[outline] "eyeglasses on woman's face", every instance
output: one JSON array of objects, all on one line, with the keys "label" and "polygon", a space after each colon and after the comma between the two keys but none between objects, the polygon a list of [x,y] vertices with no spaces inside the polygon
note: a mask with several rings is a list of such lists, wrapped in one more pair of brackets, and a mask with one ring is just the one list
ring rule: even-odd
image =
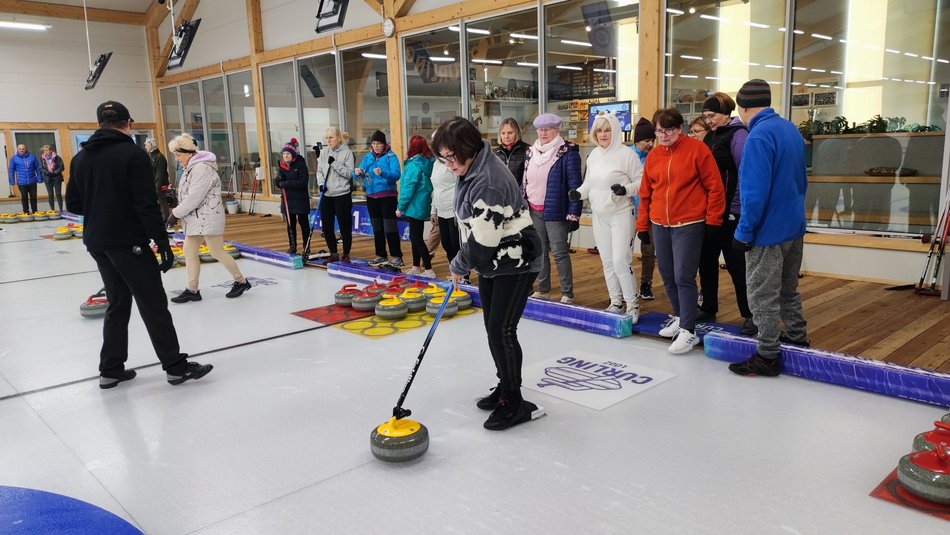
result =
[{"label": "eyeglasses on woman's face", "polygon": [[705,133],[705,129],[699,128],[695,128],[697,129],[691,129],[688,135],[695,138],[701,137]]},{"label": "eyeglasses on woman's face", "polygon": [[454,164],[458,163],[455,153],[445,154],[440,154],[436,157],[441,163],[446,164]]},{"label": "eyeglasses on woman's face", "polygon": [[674,127],[672,128],[656,128],[655,133],[659,136],[670,136],[679,130],[680,127]]}]

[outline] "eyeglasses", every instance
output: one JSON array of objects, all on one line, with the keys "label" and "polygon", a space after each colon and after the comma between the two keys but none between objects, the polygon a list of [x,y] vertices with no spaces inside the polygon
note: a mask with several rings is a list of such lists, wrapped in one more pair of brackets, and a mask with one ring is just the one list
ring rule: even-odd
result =
[{"label": "eyeglasses", "polygon": [[654,132],[658,135],[670,136],[680,128],[678,127],[675,127],[671,128],[656,128]]},{"label": "eyeglasses", "polygon": [[700,130],[691,130],[688,134],[692,137],[698,137],[704,134],[706,130],[702,129],[698,129]]},{"label": "eyeglasses", "polygon": [[437,160],[444,164],[449,163],[454,164],[458,163],[457,156],[453,153],[451,154],[441,155],[441,154],[437,156]]},{"label": "eyeglasses", "polygon": [[701,114],[701,115],[704,121],[709,121],[713,119],[718,114],[715,112],[705,112]]}]

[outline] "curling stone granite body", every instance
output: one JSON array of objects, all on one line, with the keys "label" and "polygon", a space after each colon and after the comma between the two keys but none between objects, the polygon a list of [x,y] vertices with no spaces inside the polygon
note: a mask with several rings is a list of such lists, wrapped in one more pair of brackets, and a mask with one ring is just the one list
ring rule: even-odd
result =
[{"label": "curling stone granite body", "polygon": [[45,221],[49,219],[49,217],[45,212],[41,212],[37,211],[39,212],[34,212],[33,215],[35,221]]},{"label": "curling stone granite body", "polygon": [[96,294],[89,296],[86,301],[80,304],[80,314],[84,317],[91,317],[91,318],[104,316],[109,305],[108,299],[106,297],[104,289]]},{"label": "curling stone granite body", "polygon": [[409,312],[415,312],[423,310],[426,308],[426,298],[420,292],[407,289],[398,297],[407,305]]},{"label": "curling stone granite body", "polygon": [[930,431],[918,434],[913,441],[913,452],[924,451],[930,451],[934,449],[936,445],[942,443],[950,445],[950,423],[946,423],[941,421],[935,421],[935,429]]},{"label": "curling stone granite body", "polygon": [[441,296],[445,294],[445,290],[434,283],[430,283],[427,288],[422,290],[423,295],[426,297],[427,301],[432,299],[432,298]]},{"label": "curling stone granite body", "polygon": [[473,301],[471,295],[461,290],[455,290],[451,293],[450,297],[456,301],[458,305],[458,310],[463,310],[467,309],[471,307]]},{"label": "curling stone granite body", "polygon": [[408,306],[397,297],[393,296],[382,299],[375,307],[375,313],[378,317],[389,320],[398,320],[404,318],[408,312]]},{"label": "curling stone granite body", "polygon": [[46,212],[47,215],[49,220],[58,220],[62,217],[60,213],[53,210],[50,210]]},{"label": "curling stone granite body", "polygon": [[945,446],[931,451],[923,451],[911,453],[902,457],[899,462],[897,470],[897,476],[900,483],[910,492],[916,496],[934,502],[944,504],[950,504],[950,461]]},{"label": "curling stone granite body", "polygon": [[364,290],[360,294],[353,297],[351,301],[351,305],[354,310],[363,311],[374,311],[377,303],[382,302],[382,296],[378,294],[374,294]]},{"label": "curling stone granite body", "polygon": [[30,222],[34,221],[34,216],[31,214],[23,213],[19,213],[18,216],[20,222]]},{"label": "curling stone granite body", "polygon": [[52,235],[54,239],[59,240],[63,240],[70,239],[73,235],[73,231],[66,227],[58,227]]},{"label": "curling stone granite body", "polygon": [[404,289],[399,283],[395,282],[391,282],[381,294],[384,298],[393,297],[397,297],[403,293]]},{"label": "curling stone granite body", "polygon": [[427,451],[429,444],[429,434],[427,429],[423,424],[410,420],[402,419],[385,423],[373,429],[371,433],[371,452],[376,458],[386,462],[405,462],[419,458]]},{"label": "curling stone granite body", "polygon": [[241,254],[237,248],[232,245],[228,244],[224,245],[224,249],[232,258],[236,259],[240,258]]},{"label": "curling stone granite body", "polygon": [[[426,303],[426,312],[431,315],[436,316],[441,305],[446,296],[442,295],[443,296],[434,297]],[[450,317],[455,315],[459,309],[458,304],[454,299],[448,298],[449,302],[447,303],[443,312],[443,317]]]},{"label": "curling stone granite body", "polygon": [[357,288],[355,284],[345,284],[340,290],[335,293],[335,304],[343,306],[351,306],[352,299],[362,292]]},{"label": "curling stone granite body", "polygon": [[376,295],[380,294],[386,289],[388,285],[381,283],[375,280],[374,282],[366,286],[362,290],[363,292],[367,292]]},{"label": "curling stone granite body", "polygon": [[942,415],[941,421],[945,423],[950,423],[950,413],[948,413],[943,416]]}]

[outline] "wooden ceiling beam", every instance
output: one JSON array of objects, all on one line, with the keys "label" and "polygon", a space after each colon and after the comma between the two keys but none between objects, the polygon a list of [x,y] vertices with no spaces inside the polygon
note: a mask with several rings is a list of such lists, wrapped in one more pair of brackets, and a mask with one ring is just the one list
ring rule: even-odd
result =
[{"label": "wooden ceiling beam", "polygon": [[[77,20],[85,20],[83,6],[71,6],[41,2],[18,0],[0,0],[0,12],[21,15],[28,15]],[[122,24],[144,26],[146,21],[146,14],[106,9],[90,8],[87,10],[89,21]]]},{"label": "wooden ceiling beam", "polygon": [[172,34],[166,40],[161,52],[161,58],[154,78],[160,78],[164,76],[167,65],[167,59],[171,51],[172,45],[172,36],[181,23],[186,20],[190,20],[196,11],[201,0],[184,0],[184,5],[178,14],[172,29]]},{"label": "wooden ceiling beam", "polygon": [[402,17],[408,14],[415,2],[415,0],[396,0],[395,5],[395,11],[391,16],[394,18]]},{"label": "wooden ceiling beam", "polygon": [[383,16],[383,6],[381,2],[377,0],[363,0],[369,6],[381,17]]}]

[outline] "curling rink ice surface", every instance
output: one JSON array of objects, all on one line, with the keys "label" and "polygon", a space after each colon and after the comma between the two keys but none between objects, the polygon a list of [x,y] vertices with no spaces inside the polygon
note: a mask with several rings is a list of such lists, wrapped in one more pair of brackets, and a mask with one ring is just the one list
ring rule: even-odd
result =
[{"label": "curling rink ice surface", "polygon": [[[373,339],[294,316],[290,313],[329,304],[344,281],[317,269],[290,270],[239,259],[244,275],[268,281],[237,299],[225,299],[227,272],[215,263],[202,265],[201,302],[170,306],[184,351],[216,367],[209,376],[174,387],[167,384],[136,311],[131,319],[129,368],[138,368],[138,378],[110,390],[100,390],[96,379],[102,320],[81,318],[77,306],[103,285],[80,240],[43,240],[60,222],[9,224],[0,233],[0,486],[35,489],[71,497],[107,510],[149,534],[345,533],[790,534],[948,533],[948,522],[868,496],[910,450],[912,439],[946,411],[936,407],[786,376],[775,379],[738,377],[697,350],[685,356],[670,356],[663,341],[640,337],[614,339],[525,319],[520,326],[526,369],[572,351],[658,371],[672,378],[600,410],[554,396],[557,386],[525,388],[524,397],[546,408],[547,416],[500,433],[482,429],[488,414],[473,405],[496,382],[479,313],[441,322],[405,404],[431,432],[429,452],[406,464],[384,464],[370,454],[369,432],[389,417],[425,337],[426,327]],[[163,276],[169,296],[185,286],[185,269],[179,266]],[[0,524],[0,533],[19,532]]]}]

